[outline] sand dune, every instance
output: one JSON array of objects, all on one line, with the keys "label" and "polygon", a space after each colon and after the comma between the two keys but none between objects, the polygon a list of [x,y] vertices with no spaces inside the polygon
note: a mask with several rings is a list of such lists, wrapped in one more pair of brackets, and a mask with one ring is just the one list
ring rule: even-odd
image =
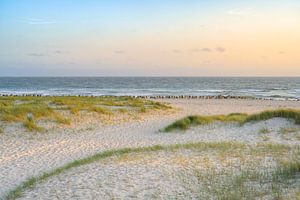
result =
[{"label": "sand dune", "polygon": [[177,108],[177,112],[165,114],[160,113],[156,114],[150,114],[142,120],[132,121],[115,125],[99,126],[92,130],[85,130],[74,132],[62,129],[58,132],[37,136],[34,135],[30,137],[26,136],[5,134],[1,135],[0,148],[1,155],[0,162],[0,196],[4,196],[7,192],[28,178],[58,167],[73,160],[85,157],[105,150],[126,147],[133,147],[148,146],[156,144],[171,144],[201,141],[235,141],[251,143],[261,142],[266,140],[259,132],[261,128],[267,127],[272,130],[268,137],[268,141],[286,144],[300,144],[295,138],[284,138],[277,134],[280,128],[295,126],[293,123],[283,119],[273,119],[255,124],[248,124],[242,127],[231,125],[214,124],[209,126],[193,128],[184,134],[178,133],[159,133],[158,130],[177,119],[190,114],[203,114],[207,115],[216,114],[225,114],[235,112],[253,113],[268,109],[283,108],[300,108],[300,102],[249,100],[187,100],[181,99],[177,100],[161,100],[170,103]]}]

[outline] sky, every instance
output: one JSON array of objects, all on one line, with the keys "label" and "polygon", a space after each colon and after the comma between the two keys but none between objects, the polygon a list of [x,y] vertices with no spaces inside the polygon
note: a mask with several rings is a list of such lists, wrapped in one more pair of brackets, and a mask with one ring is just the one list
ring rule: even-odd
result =
[{"label": "sky", "polygon": [[300,0],[158,0],[27,0],[0,0],[0,76],[300,76]]}]

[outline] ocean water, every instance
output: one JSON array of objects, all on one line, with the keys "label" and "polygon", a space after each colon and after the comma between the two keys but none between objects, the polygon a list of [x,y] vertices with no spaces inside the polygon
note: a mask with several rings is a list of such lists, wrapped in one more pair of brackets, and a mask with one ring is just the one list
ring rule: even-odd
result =
[{"label": "ocean water", "polygon": [[93,95],[97,96],[104,95],[114,95],[118,96],[129,95],[135,96],[139,95],[146,96],[169,95],[182,95],[205,96],[230,95],[233,96],[248,96],[264,98],[283,99],[289,98],[292,99],[300,99],[300,77],[289,78],[243,77],[0,77],[0,95],[14,94],[18,95],[27,94],[54,95]]}]

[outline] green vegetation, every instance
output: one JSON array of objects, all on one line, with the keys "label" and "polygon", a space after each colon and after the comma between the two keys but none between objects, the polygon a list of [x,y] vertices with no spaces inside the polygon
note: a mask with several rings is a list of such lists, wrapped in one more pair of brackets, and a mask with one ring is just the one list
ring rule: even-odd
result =
[{"label": "green vegetation", "polygon": [[[213,173],[207,178],[208,183],[203,185],[209,186],[207,189],[209,193],[217,195],[218,199],[244,199],[239,197],[243,197],[251,195],[251,191],[255,191],[248,183],[254,183],[263,184],[267,183],[273,185],[272,189],[267,189],[276,192],[274,187],[278,188],[284,181],[285,187],[290,183],[287,181],[293,178],[300,173],[300,165],[299,161],[290,160],[295,156],[299,156],[300,151],[299,147],[292,147],[284,145],[266,144],[261,144],[252,146],[241,143],[231,142],[213,142],[209,143],[199,142],[198,143],[194,143],[170,145],[165,146],[157,145],[149,147],[131,148],[126,148],[122,149],[105,151],[83,159],[76,160],[63,166],[41,175],[37,177],[32,177],[11,191],[9,193],[6,197],[7,200],[19,198],[26,190],[34,188],[38,184],[52,177],[63,173],[73,168],[93,163],[93,162],[100,161],[106,158],[115,157],[120,158],[131,153],[152,153],[160,151],[168,151],[172,152],[182,149],[186,149],[198,151],[209,151],[207,152],[217,151],[221,154],[226,154],[225,156],[249,155],[254,158],[263,158],[260,156],[274,156],[275,159],[285,159],[284,161],[280,162],[276,170],[266,172],[262,171],[257,172],[253,171],[241,171],[240,175],[224,173],[228,175],[225,180],[223,175],[219,176],[217,173]],[[199,182],[205,183],[202,177],[202,171],[198,171]],[[212,179],[216,183],[222,184],[210,186]],[[293,152],[289,157],[284,157],[283,155]],[[255,160],[249,159],[252,163]],[[225,171],[218,171],[222,173]],[[242,156],[241,159],[245,159]],[[219,182],[218,179],[222,179]]]},{"label": "green vegetation", "polygon": [[280,133],[282,138],[286,140],[295,140],[293,139],[299,140],[300,136],[300,133],[298,128],[294,127],[282,127],[281,129],[280,127],[279,133]]},{"label": "green vegetation", "polygon": [[24,123],[24,126],[30,131],[35,131],[40,132],[44,131],[44,128],[41,127],[37,125],[33,119],[31,118],[27,118]]},{"label": "green vegetation", "polygon": [[196,171],[196,176],[199,182],[201,182],[205,187],[206,194],[210,194],[205,198],[212,199],[231,200],[250,199],[264,199],[264,197],[268,197],[271,199],[287,199],[288,195],[290,200],[292,197],[297,198],[296,194],[286,192],[291,187],[298,181],[297,176],[300,172],[300,161],[289,161],[283,165],[279,166],[274,170],[270,171],[248,170],[242,170],[238,175],[234,173],[220,174],[216,175],[217,172],[212,173],[217,177],[213,178],[214,182],[210,181],[212,180],[205,177],[211,177],[211,174],[205,174],[200,171]]},{"label": "green vegetation", "polygon": [[170,132],[174,130],[186,130],[190,128],[191,126],[204,125],[209,124],[216,121],[227,122],[236,122],[242,125],[248,122],[262,121],[277,117],[283,118],[290,119],[295,121],[295,124],[300,124],[300,111],[298,110],[286,109],[279,109],[281,110],[264,111],[260,113],[256,114],[251,114],[251,115],[240,113],[234,113],[227,115],[200,116],[199,115],[193,116],[189,116],[182,119],[176,121],[170,125],[161,130],[161,131],[166,132]]},{"label": "green vegetation", "polygon": [[[53,96],[31,97],[27,96],[23,97],[19,96],[20,97],[0,97],[0,120],[4,122],[22,122],[26,128],[31,131],[41,131],[42,129],[36,125],[40,120],[49,121],[64,124],[71,124],[70,115],[76,115],[83,111],[97,113],[101,115],[110,115],[117,111],[117,107],[123,113],[128,111],[137,112],[146,112],[146,110],[157,109],[168,109],[170,107],[162,103],[128,97],[77,97],[73,96],[67,97]],[[31,115],[32,120],[27,119],[28,115]]]},{"label": "green vegetation", "polygon": [[297,128],[291,127],[283,127],[285,128],[280,128],[280,133],[283,134],[295,133],[299,131]]},{"label": "green vegetation", "polygon": [[161,131],[168,132],[169,132],[176,129],[181,130],[186,130],[192,126],[200,125],[204,125],[209,124],[215,121],[230,122],[243,122],[247,115],[246,114],[236,113],[232,113],[234,114],[224,115],[202,116],[189,116],[179,120],[168,126]]},{"label": "green vegetation", "polygon": [[265,135],[264,135],[260,138],[264,141],[269,141],[270,139],[271,138]]},{"label": "green vegetation", "polygon": [[190,149],[196,149],[200,150],[213,149],[217,148],[223,150],[223,151],[228,150],[236,149],[245,148],[245,145],[240,143],[222,142],[218,143],[195,143],[183,144],[171,145],[167,146],[157,145],[149,147],[131,148],[126,148],[115,150],[111,150],[105,151],[83,159],[76,160],[63,166],[46,173],[42,174],[41,176],[29,178],[29,179],[11,191],[9,193],[6,197],[7,200],[16,199],[22,196],[22,193],[26,190],[35,187],[38,183],[43,181],[51,177],[55,176],[73,168],[92,163],[99,160],[113,156],[119,156],[130,153],[136,153],[153,152],[163,150],[176,150],[181,148]]},{"label": "green vegetation", "polygon": [[265,127],[259,130],[261,131],[258,131],[262,134],[267,134],[271,132],[268,128]]},{"label": "green vegetation", "polygon": [[247,116],[244,122],[244,123],[249,122],[266,120],[277,117],[282,118],[291,119],[295,121],[295,124],[300,124],[300,112],[299,110],[287,109],[280,109],[278,110],[274,110],[266,111],[256,114],[254,114]]}]

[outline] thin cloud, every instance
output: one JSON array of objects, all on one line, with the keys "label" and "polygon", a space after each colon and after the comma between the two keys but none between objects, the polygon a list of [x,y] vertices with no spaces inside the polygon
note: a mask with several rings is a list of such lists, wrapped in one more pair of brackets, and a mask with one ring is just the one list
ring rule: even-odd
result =
[{"label": "thin cloud", "polygon": [[194,48],[194,49],[189,50],[192,52],[198,52],[202,51],[198,48]]},{"label": "thin cloud", "polygon": [[182,53],[182,51],[177,49],[173,49],[172,52],[175,53]]},{"label": "thin cloud", "polygon": [[189,50],[192,52],[200,52],[211,53],[215,52],[220,53],[224,53],[226,50],[227,49],[223,47],[219,47],[213,48],[206,47],[202,48],[196,48]]},{"label": "thin cloud", "polygon": [[70,51],[56,50],[54,51],[46,54],[44,53],[29,53],[25,55],[29,56],[38,57],[53,56],[57,55],[68,54],[69,52]]},{"label": "thin cloud", "polygon": [[219,47],[215,48],[215,51],[221,53],[225,52],[226,50],[226,49],[222,47]]},{"label": "thin cloud", "polygon": [[232,9],[225,12],[227,15],[234,15],[238,16],[247,15],[251,12],[251,9],[249,8],[244,9],[242,8],[234,8],[236,9]]},{"label": "thin cloud", "polygon": [[201,51],[206,52],[210,52],[213,51],[209,48],[202,48]]},{"label": "thin cloud", "polygon": [[30,18],[29,18],[24,17],[19,19],[16,21],[20,21],[19,22],[31,25],[45,25],[50,24],[65,23],[66,21],[49,20],[44,19]]},{"label": "thin cloud", "polygon": [[38,53],[28,53],[27,56],[40,57],[44,57],[49,55]]},{"label": "thin cloud", "polygon": [[196,48],[189,50],[192,52],[207,52],[208,53],[212,51],[210,48],[204,47],[206,48]]},{"label": "thin cloud", "polygon": [[57,50],[53,52],[55,53],[53,54],[68,54],[69,52],[70,51]]},{"label": "thin cloud", "polygon": [[287,52],[283,51],[279,51],[278,54],[285,54]]}]

